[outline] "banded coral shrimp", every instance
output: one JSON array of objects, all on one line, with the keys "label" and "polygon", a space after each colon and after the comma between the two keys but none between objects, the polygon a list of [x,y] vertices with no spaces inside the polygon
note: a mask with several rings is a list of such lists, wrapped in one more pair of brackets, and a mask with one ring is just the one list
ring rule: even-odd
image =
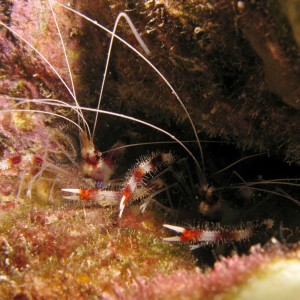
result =
[{"label": "banded coral shrimp", "polygon": [[[90,132],[84,133],[79,125],[67,118],[56,113],[48,112],[36,109],[17,109],[11,108],[2,112],[4,113],[13,112],[32,113],[37,113],[47,115],[51,115],[63,118],[70,122],[81,130],[81,144],[82,148],[81,155],[85,163],[83,170],[84,175],[87,175],[102,184],[106,185],[113,171],[114,166],[106,164],[101,158],[100,160],[101,153],[95,150],[93,142],[91,142],[91,136]],[[48,99],[42,99],[24,100],[15,98],[13,99],[20,102],[18,103],[23,105],[27,103],[38,105],[53,105],[57,107],[64,108],[62,107],[70,108],[74,110],[78,110],[78,118],[82,118],[84,127],[89,128],[80,110],[84,108],[78,106],[78,103],[76,99],[74,85],[72,81],[72,76],[70,76],[73,92],[68,86],[53,66],[41,52],[19,34],[2,23],[2,25],[28,46],[32,50],[39,55],[42,59],[57,76],[74,99],[76,106],[73,107],[66,103],[61,101]],[[38,160],[39,164],[45,160],[38,156],[26,155],[26,156],[18,154],[3,160],[1,166],[2,170],[9,169],[22,163],[36,164]],[[132,118],[104,111],[97,110],[95,110],[96,116],[99,112],[104,113],[138,121],[137,119]],[[68,155],[68,152],[63,149],[60,151],[63,152],[69,161],[74,162],[77,157],[69,157],[72,155]],[[67,145],[71,148],[75,148],[75,146],[67,135]],[[49,2],[54,18],[58,32],[60,32],[51,3]],[[46,152],[56,152],[55,151],[49,150],[47,145]],[[154,158],[160,156],[155,154],[150,157]],[[70,74],[71,74],[67,58],[66,60]],[[127,20],[133,29],[133,26],[128,19]],[[28,195],[31,191],[31,188],[28,189]],[[143,121],[140,121],[140,123],[147,124]],[[128,17],[123,14],[119,16]],[[100,161],[103,165],[99,167]],[[112,33],[105,28],[105,30],[112,34]],[[63,37],[60,34],[61,42]],[[114,164],[111,160],[109,164]],[[104,87],[104,79],[102,84]],[[56,144],[60,144],[57,140]],[[73,149],[74,153],[77,149]],[[85,109],[92,111],[92,109]],[[136,35],[137,39],[140,38]],[[164,132],[161,128],[160,131]],[[62,41],[63,49],[64,45]],[[98,106],[100,106],[100,100]],[[93,173],[95,169],[97,171]],[[36,179],[34,175],[33,179]]]},{"label": "banded coral shrimp", "polygon": [[[206,176],[201,173],[203,173],[202,168],[198,167],[197,166],[197,171],[194,173],[198,173],[198,176],[200,173],[200,185],[199,183],[200,189],[200,193],[204,193],[206,196],[207,194],[208,201],[207,201],[208,203],[211,197],[209,194],[213,191],[213,188],[210,187],[203,178]],[[196,165],[198,163],[197,160],[195,160]],[[193,189],[193,187],[191,183],[190,185],[192,186],[191,189]],[[197,133],[196,136],[198,139]],[[33,103],[33,101],[30,102]],[[44,103],[46,103],[45,101]],[[249,190],[249,187],[248,188]]]}]

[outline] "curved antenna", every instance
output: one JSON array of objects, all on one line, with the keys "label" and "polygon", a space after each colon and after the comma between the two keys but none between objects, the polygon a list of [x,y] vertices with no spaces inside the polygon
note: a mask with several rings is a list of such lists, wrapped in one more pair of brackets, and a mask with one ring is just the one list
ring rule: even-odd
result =
[{"label": "curved antenna", "polygon": [[82,133],[83,131],[83,129],[75,122],[68,118],[56,113],[40,110],[21,109],[20,109],[2,109],[0,112],[0,113],[15,112],[22,112],[37,113],[41,113],[43,114],[55,116],[66,120],[69,122],[70,122],[76,126]]},{"label": "curved antenna", "polygon": [[[15,106],[22,104],[30,103],[43,104],[59,107],[65,107],[70,108],[75,111],[78,115],[78,117],[82,117],[82,122],[87,126],[88,126],[87,122],[83,116],[78,110],[80,109],[76,106],[73,106],[63,101],[55,99],[42,99],[44,98],[36,99],[32,99],[13,97],[8,97],[6,98],[12,99],[16,101],[20,101],[12,106],[12,110]],[[65,118],[65,119],[72,122],[72,120],[66,117]],[[77,127],[81,128],[79,125]],[[82,128],[81,131],[83,131]],[[30,110],[33,111],[35,110]]]},{"label": "curved antenna", "polygon": [[190,115],[187,110],[184,104],[170,83],[162,73],[141,53],[122,38],[94,20],[75,10],[63,4],[56,2],[55,3],[60,6],[61,6],[70,11],[80,16],[111,35],[112,35],[124,44],[130,49],[136,53],[139,56],[157,73],[170,89],[171,91],[174,95],[186,114],[194,132],[195,138],[196,138],[199,149],[201,156],[202,164],[202,168],[201,169],[200,165],[198,161],[196,161],[196,164],[199,170],[201,179],[205,182],[207,181],[205,176],[204,157],[200,141],[197,132],[196,128],[192,120]]},{"label": "curved antenna", "polygon": [[[104,89],[104,86],[106,81],[108,68],[110,60],[112,48],[115,36],[116,36],[116,32],[119,22],[122,17],[126,20],[135,36],[141,46],[147,54],[148,56],[150,53],[150,51],[141,38],[132,22],[126,13],[122,12],[118,15],[118,16],[115,22],[110,41],[109,48],[107,55],[107,58],[105,66],[105,70],[103,75],[103,79],[101,85],[100,93],[97,108],[99,111]],[[92,141],[94,138],[95,132],[97,124],[99,112],[97,111],[94,122],[94,125],[92,135]]]}]

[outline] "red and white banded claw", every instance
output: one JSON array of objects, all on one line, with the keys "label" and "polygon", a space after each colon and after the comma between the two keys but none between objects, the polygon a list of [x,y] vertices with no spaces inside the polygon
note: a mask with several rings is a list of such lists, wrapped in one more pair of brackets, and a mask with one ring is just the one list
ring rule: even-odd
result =
[{"label": "red and white banded claw", "polygon": [[[181,235],[170,237],[162,239],[169,242],[192,242],[202,244],[211,244],[226,243],[238,241],[246,240],[257,234],[263,233],[267,230],[273,227],[273,220],[268,219],[258,223],[252,223],[249,225],[239,229],[235,229],[219,228],[215,230],[199,229],[187,229],[182,227],[166,224],[163,225],[164,227],[174,231],[181,234]],[[194,249],[198,246],[193,246],[192,249]]]}]

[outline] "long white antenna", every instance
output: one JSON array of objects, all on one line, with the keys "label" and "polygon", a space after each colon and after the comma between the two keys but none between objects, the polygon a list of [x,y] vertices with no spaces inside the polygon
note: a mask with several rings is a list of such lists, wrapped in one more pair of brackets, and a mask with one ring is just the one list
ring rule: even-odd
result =
[{"label": "long white antenna", "polygon": [[[32,99],[13,97],[7,97],[19,102],[12,107],[12,109],[16,106],[20,104],[30,103],[43,104],[50,105],[58,107],[63,107],[70,108],[76,112],[78,116],[78,117],[82,117],[81,121],[84,123],[87,128],[88,128],[88,126],[87,122],[83,117],[83,115],[78,112],[79,108],[80,107],[74,106],[72,105],[60,100],[54,99],[47,99],[42,98],[36,99]],[[72,121],[68,118],[65,119]],[[76,127],[80,127],[79,125]]]}]

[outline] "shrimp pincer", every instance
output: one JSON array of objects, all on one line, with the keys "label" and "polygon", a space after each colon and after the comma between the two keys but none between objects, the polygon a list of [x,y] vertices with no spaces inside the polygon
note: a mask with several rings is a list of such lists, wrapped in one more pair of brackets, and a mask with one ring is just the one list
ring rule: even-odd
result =
[{"label": "shrimp pincer", "polygon": [[197,243],[191,246],[192,250],[193,250],[203,245],[211,244],[210,245],[222,243],[222,244],[234,242],[238,242],[249,239],[253,236],[263,233],[273,227],[273,220],[268,219],[261,222],[251,223],[247,224],[244,228],[236,229],[219,228],[211,229],[187,229],[182,227],[166,224],[163,225],[164,227],[174,231],[182,235],[177,236],[169,237],[162,239],[169,242],[184,242]]}]

